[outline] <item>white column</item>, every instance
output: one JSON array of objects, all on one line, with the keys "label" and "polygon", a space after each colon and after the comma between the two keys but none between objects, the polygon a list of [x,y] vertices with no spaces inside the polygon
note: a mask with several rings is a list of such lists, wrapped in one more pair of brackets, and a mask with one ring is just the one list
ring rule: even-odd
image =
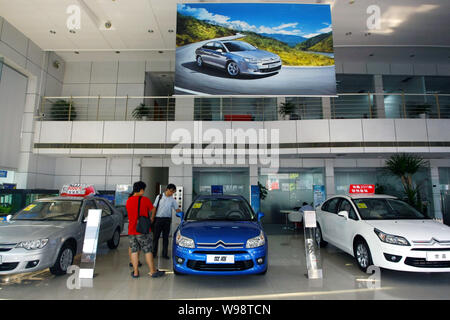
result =
[{"label": "white column", "polygon": [[[375,106],[377,117],[378,118],[385,118],[386,116],[385,111],[384,96],[382,95],[379,95],[375,96]],[[383,82],[382,75],[374,75],[374,83],[375,93],[380,94],[384,93],[383,92]]]},{"label": "white column", "polygon": [[175,99],[175,120],[178,121],[193,121],[194,119],[194,99],[196,98],[186,97],[180,97]]},{"label": "white column", "polygon": [[322,102],[322,113],[323,119],[331,119],[331,99],[328,97],[323,97],[321,98]]},{"label": "white column", "polygon": [[326,159],[325,162],[325,180],[326,186],[325,184],[326,190],[326,194],[327,198],[331,196],[335,195],[335,186],[334,165],[334,160],[332,159]]},{"label": "white column", "polygon": [[433,203],[434,205],[434,218],[439,219],[443,219],[443,216],[441,202],[440,186],[439,181],[439,168],[435,166],[430,167],[431,172],[432,192]]}]

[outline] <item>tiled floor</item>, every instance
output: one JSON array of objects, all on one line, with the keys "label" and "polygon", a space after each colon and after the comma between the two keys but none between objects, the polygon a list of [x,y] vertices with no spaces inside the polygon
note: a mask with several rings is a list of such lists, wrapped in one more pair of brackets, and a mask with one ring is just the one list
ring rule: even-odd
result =
[{"label": "tiled floor", "polygon": [[[369,280],[370,275],[362,273],[355,264],[353,258],[332,246],[321,249],[323,280],[309,280],[306,276],[306,265],[304,251],[303,233],[284,230],[279,225],[266,227],[269,241],[269,270],[265,276],[175,276],[171,270],[171,261],[160,259],[159,268],[169,271],[165,277],[153,279],[142,275],[139,279],[131,279],[128,264],[127,239],[123,237],[119,249],[110,251],[105,247],[100,247],[95,271],[97,275],[94,279],[92,288],[68,289],[69,276],[55,277],[47,270],[31,274],[26,274],[0,278],[0,299],[235,299],[394,299],[450,299],[450,274],[427,274],[405,273],[382,270],[378,288],[373,288],[375,283]],[[146,271],[145,264],[141,269],[141,275]]]}]

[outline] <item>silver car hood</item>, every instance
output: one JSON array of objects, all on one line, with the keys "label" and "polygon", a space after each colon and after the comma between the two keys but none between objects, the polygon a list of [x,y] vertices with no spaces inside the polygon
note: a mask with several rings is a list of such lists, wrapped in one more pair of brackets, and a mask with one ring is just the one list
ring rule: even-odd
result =
[{"label": "silver car hood", "polygon": [[13,243],[17,243],[21,241],[35,240],[52,237],[63,231],[69,227],[74,226],[79,222],[53,221],[20,221],[14,220],[12,221],[0,223],[0,244]]},{"label": "silver car hood", "polygon": [[271,58],[276,58],[276,60],[280,60],[279,59],[278,55],[275,54],[267,51],[257,49],[257,50],[246,51],[242,51],[232,52],[233,55],[236,55],[245,58],[268,59]]}]

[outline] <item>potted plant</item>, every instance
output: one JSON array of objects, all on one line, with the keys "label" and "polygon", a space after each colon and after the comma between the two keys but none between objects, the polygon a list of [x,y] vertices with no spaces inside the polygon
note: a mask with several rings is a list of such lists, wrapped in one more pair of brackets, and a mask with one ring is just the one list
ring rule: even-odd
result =
[{"label": "potted plant", "polygon": [[144,103],[140,103],[140,105],[135,108],[132,113],[132,117],[135,119],[140,120],[148,120],[148,118],[150,114],[150,106],[146,106]]},{"label": "potted plant", "polygon": [[429,104],[417,104],[419,105],[415,105],[413,110],[415,114],[419,116],[419,118],[425,119],[429,113],[431,108],[431,105]]},{"label": "potted plant", "polygon": [[428,164],[421,156],[413,154],[400,154],[396,155],[392,155],[386,162],[385,169],[394,175],[399,177],[403,186],[407,202],[421,212],[425,213],[426,207],[424,207],[421,197],[420,190],[420,185],[415,185],[412,178],[414,174],[418,172],[421,168],[425,168]]},{"label": "potted plant", "polygon": [[52,104],[49,114],[51,120],[56,121],[72,121],[76,119],[77,117],[77,112],[76,112],[74,104],[69,102],[65,100],[58,100],[53,103]]},{"label": "potted plant", "polygon": [[266,198],[267,194],[267,188],[264,186],[258,181],[258,185],[260,193],[260,199],[263,200]]},{"label": "potted plant", "polygon": [[294,113],[297,107],[294,103],[287,101],[289,102],[283,102],[280,104],[279,111],[280,115],[282,115],[285,120],[291,120],[289,119],[295,120],[293,119],[297,120],[298,119],[298,115]]}]

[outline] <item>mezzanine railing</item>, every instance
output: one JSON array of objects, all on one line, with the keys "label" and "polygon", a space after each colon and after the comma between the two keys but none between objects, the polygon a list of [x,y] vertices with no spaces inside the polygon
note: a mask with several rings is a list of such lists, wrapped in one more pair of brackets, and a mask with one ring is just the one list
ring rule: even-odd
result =
[{"label": "mezzanine railing", "polygon": [[141,96],[103,97],[99,96],[67,97],[44,97],[40,106],[37,117],[39,120],[54,121],[130,121],[134,120],[153,121],[171,121],[175,120],[186,121],[200,120],[207,121],[264,121],[287,120],[326,119],[379,118],[432,118],[437,119],[450,118],[450,94],[410,94],[400,93],[378,94],[368,93],[356,94],[348,93],[329,98],[313,97],[288,97],[284,98],[270,97],[188,97],[184,96],[176,97]]}]

